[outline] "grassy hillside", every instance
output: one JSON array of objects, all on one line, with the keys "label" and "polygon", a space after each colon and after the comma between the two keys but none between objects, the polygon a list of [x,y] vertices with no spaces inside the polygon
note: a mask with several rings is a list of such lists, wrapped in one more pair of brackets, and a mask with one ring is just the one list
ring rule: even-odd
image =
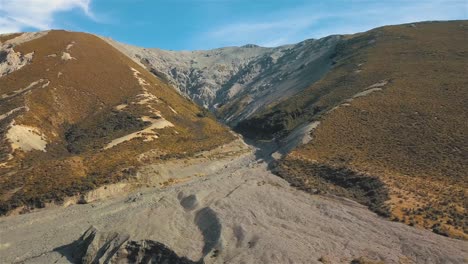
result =
[{"label": "grassy hillside", "polygon": [[[14,47],[15,52],[23,54],[34,53],[32,62],[20,69],[0,78],[0,115],[8,113],[0,118],[0,215],[22,205],[41,207],[44,203],[92,189],[103,184],[115,182],[134,175],[137,167],[150,158],[154,162],[160,160],[189,155],[204,150],[210,149],[231,141],[233,137],[229,130],[204,113],[202,109],[180,95],[169,86],[99,38],[89,34],[60,31],[51,31],[45,35]],[[5,41],[12,39],[11,35],[0,40]]]},{"label": "grassy hillside", "polygon": [[[383,27],[363,33],[349,36],[338,45],[334,57],[334,68],[320,81],[285,102],[271,106],[269,110],[239,125],[237,129],[249,135],[257,134],[264,138],[280,137],[287,134],[300,124],[320,120],[320,124],[314,132],[312,141],[289,154],[280,164],[278,170],[281,175],[305,189],[316,189],[339,194],[359,200],[364,190],[364,204],[378,205],[380,212],[388,213],[394,220],[431,229],[438,233],[465,238],[468,232],[466,195],[468,188],[468,122],[468,81],[467,77],[468,49],[467,43],[468,21],[452,21],[448,22],[433,22]],[[353,176],[357,174],[376,179],[384,184],[388,193],[385,203],[381,204],[381,196],[373,190],[359,189],[359,193],[351,190],[357,186],[351,184],[347,185],[333,179]],[[324,166],[332,171],[325,176],[323,172]],[[329,177],[336,173],[339,177]]]}]

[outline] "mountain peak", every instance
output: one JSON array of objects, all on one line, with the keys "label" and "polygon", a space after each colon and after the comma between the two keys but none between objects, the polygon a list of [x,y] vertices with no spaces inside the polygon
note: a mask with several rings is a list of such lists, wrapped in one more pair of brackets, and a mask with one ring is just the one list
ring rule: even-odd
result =
[{"label": "mountain peak", "polygon": [[258,48],[261,46],[254,44],[246,44],[242,46],[240,47],[242,48]]}]

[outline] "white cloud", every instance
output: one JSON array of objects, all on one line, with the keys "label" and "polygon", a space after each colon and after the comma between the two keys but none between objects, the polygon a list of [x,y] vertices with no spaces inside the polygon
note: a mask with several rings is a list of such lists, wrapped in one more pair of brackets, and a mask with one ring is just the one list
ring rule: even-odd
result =
[{"label": "white cloud", "polygon": [[69,11],[73,9],[81,9],[89,18],[95,18],[90,10],[90,4],[91,0],[0,0],[0,33],[14,32],[18,32],[26,28],[34,28],[40,30],[44,30],[52,28],[54,23],[54,14],[60,12]]},{"label": "white cloud", "polygon": [[275,46],[297,42],[309,38],[318,38],[333,34],[349,34],[368,30],[380,26],[430,20],[440,20],[467,19],[467,8],[466,0],[424,0],[372,1],[358,0],[346,2],[351,5],[341,9],[338,3],[325,7],[313,4],[274,13],[267,14],[251,19],[242,17],[242,22],[235,22],[219,26],[203,34],[198,42],[209,43],[214,46],[220,46],[241,45],[249,43],[265,46]]}]

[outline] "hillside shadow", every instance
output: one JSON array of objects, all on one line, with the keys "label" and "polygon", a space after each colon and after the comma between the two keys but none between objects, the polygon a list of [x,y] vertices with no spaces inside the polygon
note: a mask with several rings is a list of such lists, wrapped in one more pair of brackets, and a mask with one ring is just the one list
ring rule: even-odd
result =
[{"label": "hillside shadow", "polygon": [[257,161],[261,162],[262,161],[268,164],[268,168],[270,169],[273,164],[274,164],[276,160],[271,155],[277,151],[278,151],[279,147],[278,143],[274,140],[257,140],[246,138],[244,138],[244,140],[248,145],[252,146],[256,149],[255,150],[254,154]]}]

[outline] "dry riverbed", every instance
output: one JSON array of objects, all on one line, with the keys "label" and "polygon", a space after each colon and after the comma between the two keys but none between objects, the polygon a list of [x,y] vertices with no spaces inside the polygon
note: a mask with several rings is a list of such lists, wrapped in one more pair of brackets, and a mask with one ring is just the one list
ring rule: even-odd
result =
[{"label": "dry riverbed", "polygon": [[203,259],[207,263],[323,263],[349,263],[355,259],[361,258],[388,263],[463,263],[468,257],[468,243],[440,236],[433,233],[386,220],[379,217],[360,204],[344,199],[326,196],[313,195],[291,188],[287,182],[270,173],[265,163],[256,159],[252,149],[238,142],[237,146],[230,146],[223,151],[202,154],[197,158],[160,165],[150,165],[140,170],[141,187],[129,193],[125,192],[108,199],[97,199],[90,203],[44,209],[31,213],[0,218],[0,258],[3,263],[68,263],[79,262],[63,246],[73,244],[91,225],[101,232],[114,232],[132,241],[153,240],[164,244],[178,255],[196,261]]}]

